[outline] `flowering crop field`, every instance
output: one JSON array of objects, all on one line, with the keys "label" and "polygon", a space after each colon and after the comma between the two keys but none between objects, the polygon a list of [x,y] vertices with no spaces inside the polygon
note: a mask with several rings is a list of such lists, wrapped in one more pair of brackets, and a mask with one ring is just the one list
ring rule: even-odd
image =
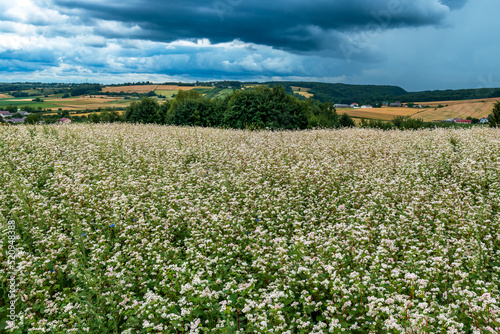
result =
[{"label": "flowering crop field", "polygon": [[[0,127],[0,221],[5,231],[10,220],[15,223],[17,255],[14,272],[6,265],[10,240],[4,232],[1,239],[0,298],[0,331],[20,333],[470,333],[500,333],[500,130],[484,128],[461,130],[383,131],[366,129],[324,130],[288,132],[250,131],[121,124],[88,125]],[[15,321],[7,319],[10,294],[17,296]]]}]

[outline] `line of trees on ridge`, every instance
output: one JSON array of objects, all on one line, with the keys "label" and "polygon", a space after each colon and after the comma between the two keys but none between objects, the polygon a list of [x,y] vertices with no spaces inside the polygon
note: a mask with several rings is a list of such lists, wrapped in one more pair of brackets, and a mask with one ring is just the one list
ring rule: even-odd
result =
[{"label": "line of trees on ridge", "polygon": [[241,90],[236,91],[224,98],[216,98],[212,99],[202,96],[197,90],[179,91],[173,100],[160,104],[153,98],[144,98],[139,102],[132,102],[126,109],[124,120],[128,122],[195,126],[208,127],[223,127],[239,129],[304,129],[318,127],[329,128],[350,127],[355,125],[354,121],[346,114],[338,116],[332,102],[324,103],[310,99],[305,101],[301,101],[295,97],[287,94],[284,87],[276,86],[272,88],[265,86],[260,86],[253,89]]}]

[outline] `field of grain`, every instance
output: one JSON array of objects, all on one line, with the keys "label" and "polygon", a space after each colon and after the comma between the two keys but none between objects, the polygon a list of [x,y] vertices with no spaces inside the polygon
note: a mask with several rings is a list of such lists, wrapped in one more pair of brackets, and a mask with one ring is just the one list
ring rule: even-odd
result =
[{"label": "field of grain", "polygon": [[140,93],[147,93],[151,91],[155,91],[159,85],[130,85],[128,86],[119,86],[105,87],[101,90],[104,92],[114,92],[118,93],[120,92],[131,93],[135,92]]},{"label": "field of grain", "polygon": [[313,96],[313,94],[309,93],[310,88],[306,88],[302,87],[291,86],[293,92],[303,96],[307,98],[309,98]]},{"label": "field of grain", "polygon": [[51,97],[47,98],[43,98],[44,102],[36,102],[32,101],[32,98],[19,98],[15,99],[9,98],[0,100],[0,107],[10,105],[15,105],[21,108],[24,106],[29,106],[35,108],[41,107],[45,109],[53,109],[71,110],[94,109],[108,107],[119,106],[123,107],[129,104],[131,100],[124,100],[123,97],[109,97],[104,95],[100,96],[93,96],[92,97],[86,96],[71,98],[57,98]]},{"label": "field of grain", "polygon": [[157,90],[165,90],[176,91],[183,90],[202,89],[213,89],[213,87],[211,86],[186,86],[168,85],[161,85],[157,87]]},{"label": "field of grain", "polygon": [[93,109],[109,107],[113,107],[114,106],[119,107],[123,107],[127,105],[132,101],[128,100],[124,100],[123,98],[90,98],[86,98],[64,99],[50,100],[46,101],[51,103],[56,104],[63,110],[72,110]]},{"label": "field of grain", "polygon": [[[437,104],[446,105],[449,107],[425,109],[427,110],[412,117],[421,118],[425,121],[440,121],[450,118],[462,118],[464,119],[468,117],[479,118],[486,117],[490,114],[494,104],[500,99],[484,99],[486,100],[460,101],[443,101]],[[429,103],[425,104],[429,106]]]},{"label": "field of grain", "polygon": [[[295,131],[246,131],[206,128],[127,124],[72,124],[0,127],[0,227],[4,232],[0,240],[0,288],[3,294],[0,310],[0,331],[7,333],[290,333],[500,333],[500,130],[489,128],[394,131],[359,129]],[[8,319],[7,295],[12,296],[15,319]]]},{"label": "field of grain", "polygon": [[352,117],[358,118],[362,118],[388,121],[393,119],[397,116],[410,116],[415,114],[421,110],[410,108],[361,108],[357,109],[349,108],[336,108],[338,114],[343,114],[345,113]]},{"label": "field of grain", "polygon": [[434,108],[440,105],[445,106],[447,105],[450,106],[458,104],[471,103],[493,102],[495,102],[500,101],[500,98],[486,98],[484,99],[480,99],[462,100],[446,101],[426,102],[415,102],[415,104],[419,104],[427,106]]},{"label": "field of grain", "polygon": [[[69,114],[71,115],[69,116],[84,116],[88,117],[89,116],[93,113],[95,113],[99,115],[102,113],[100,112],[95,112],[87,113],[89,112],[84,113],[80,112],[74,112]],[[126,112],[122,110],[117,110],[116,112],[120,115],[124,114]]]}]

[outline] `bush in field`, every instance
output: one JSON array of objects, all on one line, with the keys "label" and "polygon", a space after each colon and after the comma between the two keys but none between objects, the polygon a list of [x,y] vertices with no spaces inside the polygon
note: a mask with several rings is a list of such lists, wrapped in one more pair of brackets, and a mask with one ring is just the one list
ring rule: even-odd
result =
[{"label": "bush in field", "polygon": [[489,115],[489,123],[490,127],[500,127],[500,102],[496,102],[492,111],[492,114]]},{"label": "bush in field", "polygon": [[125,115],[125,120],[127,121],[139,123],[147,123],[164,124],[165,122],[167,111],[163,106],[164,105],[160,106],[156,100],[150,97],[145,97],[139,102],[134,101],[126,108]]},{"label": "bush in field", "polygon": [[89,118],[88,116],[90,122],[95,123],[99,123],[101,120],[99,114],[95,113],[97,112],[92,112],[89,116]]},{"label": "bush in field", "polygon": [[105,109],[100,113],[99,117],[99,121],[107,123],[111,123],[119,121],[121,120],[119,113],[115,110],[111,110]]},{"label": "bush in field", "polygon": [[317,127],[326,128],[336,128],[340,126],[340,120],[339,116],[336,112],[336,110],[331,102],[325,102],[325,103],[313,101],[314,100],[310,99],[305,103],[308,107],[307,111],[308,113],[308,122],[309,128]]},{"label": "bush in field", "polygon": [[345,113],[343,114],[342,114],[339,120],[339,123],[340,127],[355,127],[355,123],[353,119],[348,115]]},{"label": "bush in field", "polygon": [[422,119],[414,119],[407,116],[396,116],[392,121],[393,124],[396,128],[404,130],[411,129],[415,130],[423,128],[425,125]]},{"label": "bush in field", "polygon": [[177,125],[201,126],[205,127],[221,125],[223,110],[218,109],[216,104],[210,99],[202,96],[195,89],[190,91],[179,91],[169,107],[167,118],[167,123]]},{"label": "bush in field", "polygon": [[36,124],[40,123],[41,119],[40,119],[39,115],[35,114],[31,114],[27,116],[26,117],[24,121],[25,124]]}]

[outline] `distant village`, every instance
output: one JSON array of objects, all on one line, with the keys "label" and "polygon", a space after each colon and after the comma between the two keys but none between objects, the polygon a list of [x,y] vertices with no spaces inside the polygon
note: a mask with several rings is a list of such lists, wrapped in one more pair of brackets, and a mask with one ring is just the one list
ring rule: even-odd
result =
[{"label": "distant village", "polygon": [[[351,108],[358,109],[356,108],[362,109],[369,108],[373,108],[373,106],[369,105],[365,105],[359,106],[359,104],[357,103],[353,103],[351,104],[334,104],[335,108]],[[397,101],[392,103],[386,102],[382,102],[382,107],[408,107],[408,105],[403,104],[399,101]],[[419,104],[420,105],[415,105],[416,108],[424,108],[423,106]]]},{"label": "distant village", "polygon": [[[12,113],[8,111],[6,111],[0,110],[0,115],[6,123],[17,124],[21,124],[25,122],[26,118],[30,113],[19,109],[16,113]],[[71,123],[71,119],[65,117],[60,119],[59,118],[59,123],[66,124],[67,124]],[[39,122],[42,123],[44,122]]]}]

